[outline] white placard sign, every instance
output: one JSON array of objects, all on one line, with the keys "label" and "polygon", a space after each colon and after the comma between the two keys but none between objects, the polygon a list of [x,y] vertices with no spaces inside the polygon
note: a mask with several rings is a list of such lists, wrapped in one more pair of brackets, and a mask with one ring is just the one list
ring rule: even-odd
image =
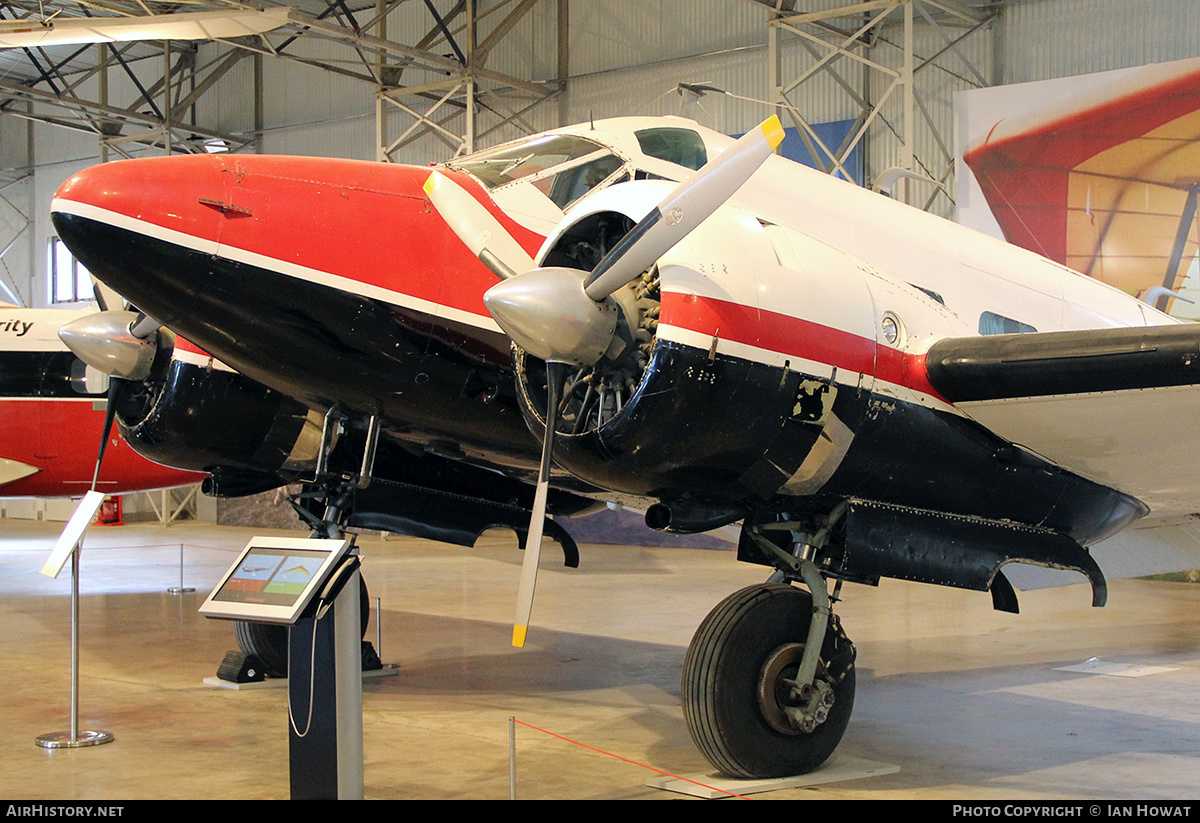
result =
[{"label": "white placard sign", "polygon": [[86,493],[68,522],[40,573],[53,578],[57,577],[88,526],[94,518],[105,497],[103,493],[94,490]]}]

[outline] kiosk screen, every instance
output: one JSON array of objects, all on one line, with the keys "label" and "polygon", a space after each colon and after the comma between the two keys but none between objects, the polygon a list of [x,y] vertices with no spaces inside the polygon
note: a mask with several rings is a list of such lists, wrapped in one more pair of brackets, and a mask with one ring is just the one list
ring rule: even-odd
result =
[{"label": "kiosk screen", "polygon": [[349,541],[275,538],[254,538],[199,611],[207,616],[289,623],[294,622],[347,548]]}]

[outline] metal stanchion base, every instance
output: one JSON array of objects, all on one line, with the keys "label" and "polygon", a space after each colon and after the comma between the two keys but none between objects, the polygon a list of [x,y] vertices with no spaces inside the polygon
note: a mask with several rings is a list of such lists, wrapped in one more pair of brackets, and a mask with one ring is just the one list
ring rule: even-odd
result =
[{"label": "metal stanchion base", "polygon": [[194,587],[177,587],[173,586],[168,588],[167,591],[172,594],[188,593],[196,591]]},{"label": "metal stanchion base", "polygon": [[114,737],[111,733],[104,731],[81,731],[74,739],[69,731],[62,732],[40,735],[35,740],[36,744],[45,748],[76,748],[99,745],[113,741]]}]

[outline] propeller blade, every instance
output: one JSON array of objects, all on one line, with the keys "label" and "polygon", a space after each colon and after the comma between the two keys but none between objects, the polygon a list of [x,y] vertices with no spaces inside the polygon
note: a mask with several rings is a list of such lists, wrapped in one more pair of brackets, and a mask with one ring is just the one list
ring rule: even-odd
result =
[{"label": "propeller blade", "polygon": [[524,646],[531,613],[544,525],[553,445],[558,415],[559,391],[566,373],[565,364],[547,362],[547,408],[541,458],[533,508],[527,535],[518,595],[517,613],[514,627],[512,645],[519,648]]},{"label": "propeller blade", "polygon": [[106,399],[106,411],[103,426],[101,439],[91,487],[92,492],[97,490],[98,478],[115,417],[117,402],[117,396],[120,390],[121,382],[120,378],[110,377]]},{"label": "propeller blade", "polygon": [[681,183],[669,196],[637,224],[597,265],[585,282],[585,292],[592,300],[601,301],[651,267],[654,262],[688,234],[738,191],[741,187],[783,140],[784,130],[777,116],[772,116],[711,160],[694,175]]},{"label": "propeller blade", "polygon": [[432,171],[424,186],[425,193],[451,229],[468,248],[498,277],[503,280],[534,268],[534,261],[530,256],[490,212],[455,181],[438,171]]},{"label": "propeller blade", "polygon": [[161,324],[143,312],[139,311],[135,320],[130,324],[129,331],[136,338],[140,340],[148,339],[152,335],[161,327]]},{"label": "propeller blade", "polygon": [[83,317],[66,324],[59,330],[59,337],[75,355],[86,363],[111,376],[132,380],[141,380],[149,375],[158,344],[157,323],[143,314],[129,311],[105,311]]},{"label": "propeller blade", "polygon": [[126,308],[126,304],[122,296],[113,289],[100,281],[93,275],[91,279],[94,297],[102,311],[115,310],[122,310]]}]

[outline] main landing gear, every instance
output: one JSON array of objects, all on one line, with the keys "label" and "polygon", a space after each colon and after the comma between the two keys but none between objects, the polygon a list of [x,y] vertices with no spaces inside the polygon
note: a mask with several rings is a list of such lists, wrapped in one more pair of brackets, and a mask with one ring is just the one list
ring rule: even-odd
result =
[{"label": "main landing gear", "polygon": [[[749,537],[771,554],[778,570],[767,583],[748,587],[727,597],[703,621],[690,644],[684,663],[682,695],[685,718],[695,744],[712,764],[731,777],[768,779],[811,772],[827,760],[839,744],[852,712],[855,690],[855,649],[831,611],[831,598],[814,560],[838,515],[837,511],[811,538],[793,530],[794,553],[790,555],[761,534],[763,530],[790,530],[800,524],[779,523],[747,528]],[[808,591],[796,587],[792,582],[803,582]]]}]

